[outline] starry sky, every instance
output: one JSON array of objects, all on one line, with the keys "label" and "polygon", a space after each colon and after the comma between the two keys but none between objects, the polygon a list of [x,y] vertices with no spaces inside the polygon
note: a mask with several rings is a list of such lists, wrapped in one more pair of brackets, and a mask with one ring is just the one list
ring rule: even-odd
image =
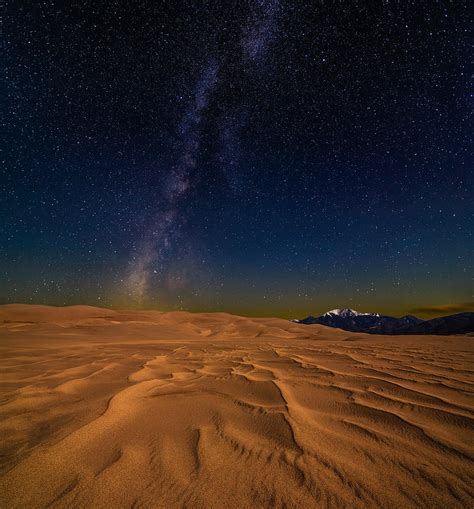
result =
[{"label": "starry sky", "polygon": [[429,317],[472,309],[472,187],[472,101],[470,78],[470,10],[468,1],[296,1],[292,0],[198,1],[24,1],[5,4],[2,31],[5,117],[0,192],[0,303],[85,304],[116,307],[224,311],[240,314],[300,317],[336,307]]}]

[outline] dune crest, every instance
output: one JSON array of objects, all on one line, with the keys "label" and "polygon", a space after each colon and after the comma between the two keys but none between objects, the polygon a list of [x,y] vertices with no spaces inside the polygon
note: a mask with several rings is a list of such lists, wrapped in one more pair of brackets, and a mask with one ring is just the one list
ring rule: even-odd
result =
[{"label": "dune crest", "polygon": [[224,314],[161,313],[154,311],[118,311],[82,306],[63,308],[17,305],[0,307],[0,430],[1,436],[0,507],[281,507],[469,507],[474,505],[474,389],[472,337],[373,336],[350,333],[317,325],[305,326],[278,319],[248,318]]}]

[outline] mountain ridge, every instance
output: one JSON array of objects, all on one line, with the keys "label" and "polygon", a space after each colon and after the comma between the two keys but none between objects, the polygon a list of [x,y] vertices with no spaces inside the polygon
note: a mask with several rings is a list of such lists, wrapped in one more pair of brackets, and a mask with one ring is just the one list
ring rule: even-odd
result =
[{"label": "mountain ridge", "polygon": [[407,315],[396,317],[374,313],[361,313],[355,310],[347,308],[331,310],[319,316],[309,316],[301,320],[293,320],[293,322],[305,325],[316,324],[337,328],[352,332],[361,332],[373,334],[401,335],[410,334],[438,334],[442,335],[474,333],[474,312],[458,313],[428,320],[423,320],[413,315]]}]

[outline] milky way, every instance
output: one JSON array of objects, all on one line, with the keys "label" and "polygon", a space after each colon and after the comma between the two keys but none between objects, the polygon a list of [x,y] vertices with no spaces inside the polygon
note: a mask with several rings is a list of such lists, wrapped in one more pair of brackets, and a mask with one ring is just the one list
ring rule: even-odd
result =
[{"label": "milky way", "polygon": [[251,11],[249,17],[251,21],[243,30],[243,35],[241,43],[244,61],[249,60],[254,63],[260,61],[264,58],[272,39],[275,35],[277,27],[277,17],[280,7],[280,2],[276,0],[257,0],[251,6]]},{"label": "milky way", "polygon": [[179,129],[181,141],[181,153],[177,165],[170,170],[163,187],[162,209],[155,214],[152,220],[153,225],[139,245],[138,250],[132,257],[131,268],[127,283],[131,296],[141,302],[145,296],[151,278],[155,279],[155,284],[167,285],[163,273],[167,257],[179,233],[180,222],[184,220],[180,215],[179,202],[186,194],[191,184],[190,179],[197,170],[197,161],[200,145],[200,129],[203,113],[208,104],[209,98],[217,82],[218,66],[215,61],[211,61],[205,68],[196,86],[193,102],[184,117]]},{"label": "milky way", "polygon": [[[180,205],[190,188],[199,178],[198,158],[201,145],[201,125],[214,90],[219,84],[219,61],[212,58],[204,67],[195,87],[193,99],[180,124],[178,131],[180,139],[178,162],[167,175],[163,187],[162,205],[152,219],[152,227],[146,233],[132,256],[126,284],[128,295],[141,304],[145,298],[151,284],[166,289],[176,286],[174,278],[170,276],[166,267],[168,256],[172,254],[176,242],[183,242],[180,233],[180,227],[186,219],[183,215]],[[247,22],[241,30],[242,65],[251,63],[254,71],[263,60],[272,40],[276,35],[276,19],[279,8],[279,2],[272,0],[258,0],[250,8]],[[231,187],[235,187],[238,180],[237,172],[235,167],[238,163],[239,131],[242,127],[242,110],[238,108],[231,115],[227,115],[219,133],[222,143],[219,160]]]}]

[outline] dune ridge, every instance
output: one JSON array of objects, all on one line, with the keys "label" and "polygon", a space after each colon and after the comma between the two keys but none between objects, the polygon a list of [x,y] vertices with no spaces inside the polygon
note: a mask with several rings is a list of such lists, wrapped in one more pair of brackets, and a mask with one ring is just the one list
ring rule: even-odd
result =
[{"label": "dune ridge", "polygon": [[49,308],[44,306],[0,305],[0,423],[1,445],[0,468],[0,507],[378,507],[470,507],[474,505],[474,354],[471,338],[460,336],[379,336],[351,333],[318,325],[305,326],[274,318],[248,318],[219,313],[197,314],[174,312],[106,310],[92,307]]}]

